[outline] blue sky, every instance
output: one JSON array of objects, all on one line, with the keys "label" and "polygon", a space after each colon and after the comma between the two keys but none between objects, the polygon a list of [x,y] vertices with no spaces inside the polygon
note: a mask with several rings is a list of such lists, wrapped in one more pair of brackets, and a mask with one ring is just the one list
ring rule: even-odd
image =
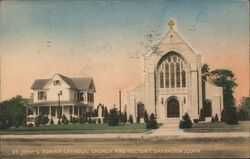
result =
[{"label": "blue sky", "polygon": [[[202,61],[207,63],[213,68],[225,68],[232,69],[238,76],[240,85],[237,91],[240,94],[238,98],[247,94],[248,62],[247,63],[249,40],[249,9],[248,1],[238,0],[212,0],[208,1],[194,0],[140,0],[106,1],[102,0],[96,1],[44,1],[30,1],[2,1],[1,4],[0,34],[2,54],[2,67],[6,69],[2,74],[2,95],[4,99],[9,98],[17,93],[28,97],[30,92],[29,88],[35,78],[48,78],[56,72],[71,76],[92,76],[96,79],[97,89],[100,88],[97,96],[97,100],[105,102],[111,105],[117,102],[117,95],[115,92],[120,88],[128,90],[143,81],[142,67],[143,63],[141,59],[135,60],[128,57],[134,54],[143,54],[145,46],[147,42],[146,36],[152,32],[159,33],[160,37],[154,42],[156,43],[165,35],[168,29],[167,22],[170,19],[175,19],[176,23],[175,28],[184,38],[198,53],[202,55]],[[15,78],[22,78],[26,79],[24,85],[20,86],[16,90]],[[235,64],[229,63],[232,59],[236,61],[240,61],[241,67],[235,68]],[[115,93],[105,97],[105,89]],[[100,71],[104,72],[105,80],[99,78]],[[102,82],[111,84],[109,88],[103,87]],[[132,78],[127,84],[124,79]],[[6,86],[7,80],[10,86]],[[111,82],[113,79],[117,83]],[[117,69],[109,69],[113,67]],[[136,68],[132,70],[129,68]]]}]

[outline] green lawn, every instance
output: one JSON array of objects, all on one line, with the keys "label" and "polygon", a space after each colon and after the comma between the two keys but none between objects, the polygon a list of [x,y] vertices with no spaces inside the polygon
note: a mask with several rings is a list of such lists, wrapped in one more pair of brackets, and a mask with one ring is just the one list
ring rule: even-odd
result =
[{"label": "green lawn", "polygon": [[185,132],[199,133],[216,132],[248,132],[250,127],[250,121],[240,121],[239,124],[235,125],[230,125],[223,122],[215,123],[193,123],[193,127],[190,129],[184,129]]},{"label": "green lawn", "polygon": [[0,134],[49,134],[85,134],[96,133],[94,134],[101,133],[99,134],[108,133],[140,133],[149,131],[149,129],[146,129],[146,125],[142,123],[140,124],[127,124],[116,126],[108,126],[108,124],[80,124],[76,123],[78,124],[57,125],[46,125],[38,127],[31,127],[15,128],[11,128],[5,131],[0,131]]}]

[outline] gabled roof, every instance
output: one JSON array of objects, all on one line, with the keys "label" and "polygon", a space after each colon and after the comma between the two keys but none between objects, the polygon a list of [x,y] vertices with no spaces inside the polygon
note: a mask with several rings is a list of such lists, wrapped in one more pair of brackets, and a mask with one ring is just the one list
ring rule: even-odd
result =
[{"label": "gabled roof", "polygon": [[[88,78],[90,77],[84,78],[70,78],[60,74],[56,74],[59,75],[70,87],[71,88],[77,90],[85,91],[89,89],[90,84],[94,85],[93,86],[94,91],[96,91],[95,88],[93,80],[93,78]],[[32,83],[31,89],[36,90],[40,90],[44,89],[44,88],[48,82],[49,82],[53,79],[36,79],[33,84]]]}]

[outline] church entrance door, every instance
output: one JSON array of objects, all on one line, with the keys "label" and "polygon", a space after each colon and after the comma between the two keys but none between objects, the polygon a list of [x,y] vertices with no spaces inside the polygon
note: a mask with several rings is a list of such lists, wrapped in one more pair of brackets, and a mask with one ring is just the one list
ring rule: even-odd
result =
[{"label": "church entrance door", "polygon": [[180,117],[180,108],[178,100],[174,99],[176,98],[171,98],[167,103],[167,118],[176,118]]}]

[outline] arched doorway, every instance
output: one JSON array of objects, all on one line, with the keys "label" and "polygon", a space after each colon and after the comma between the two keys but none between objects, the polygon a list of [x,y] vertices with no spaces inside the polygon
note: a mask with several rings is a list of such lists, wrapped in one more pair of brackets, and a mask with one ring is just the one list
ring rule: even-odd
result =
[{"label": "arched doorway", "polygon": [[204,117],[212,117],[212,102],[209,100],[205,100],[204,103]]},{"label": "arched doorway", "polygon": [[143,118],[144,116],[144,110],[145,112],[144,104],[140,103],[138,104],[137,105],[137,113],[140,118]]},{"label": "arched doorway", "polygon": [[176,118],[180,117],[180,108],[178,100],[174,98],[171,98],[167,103],[167,118]]}]

